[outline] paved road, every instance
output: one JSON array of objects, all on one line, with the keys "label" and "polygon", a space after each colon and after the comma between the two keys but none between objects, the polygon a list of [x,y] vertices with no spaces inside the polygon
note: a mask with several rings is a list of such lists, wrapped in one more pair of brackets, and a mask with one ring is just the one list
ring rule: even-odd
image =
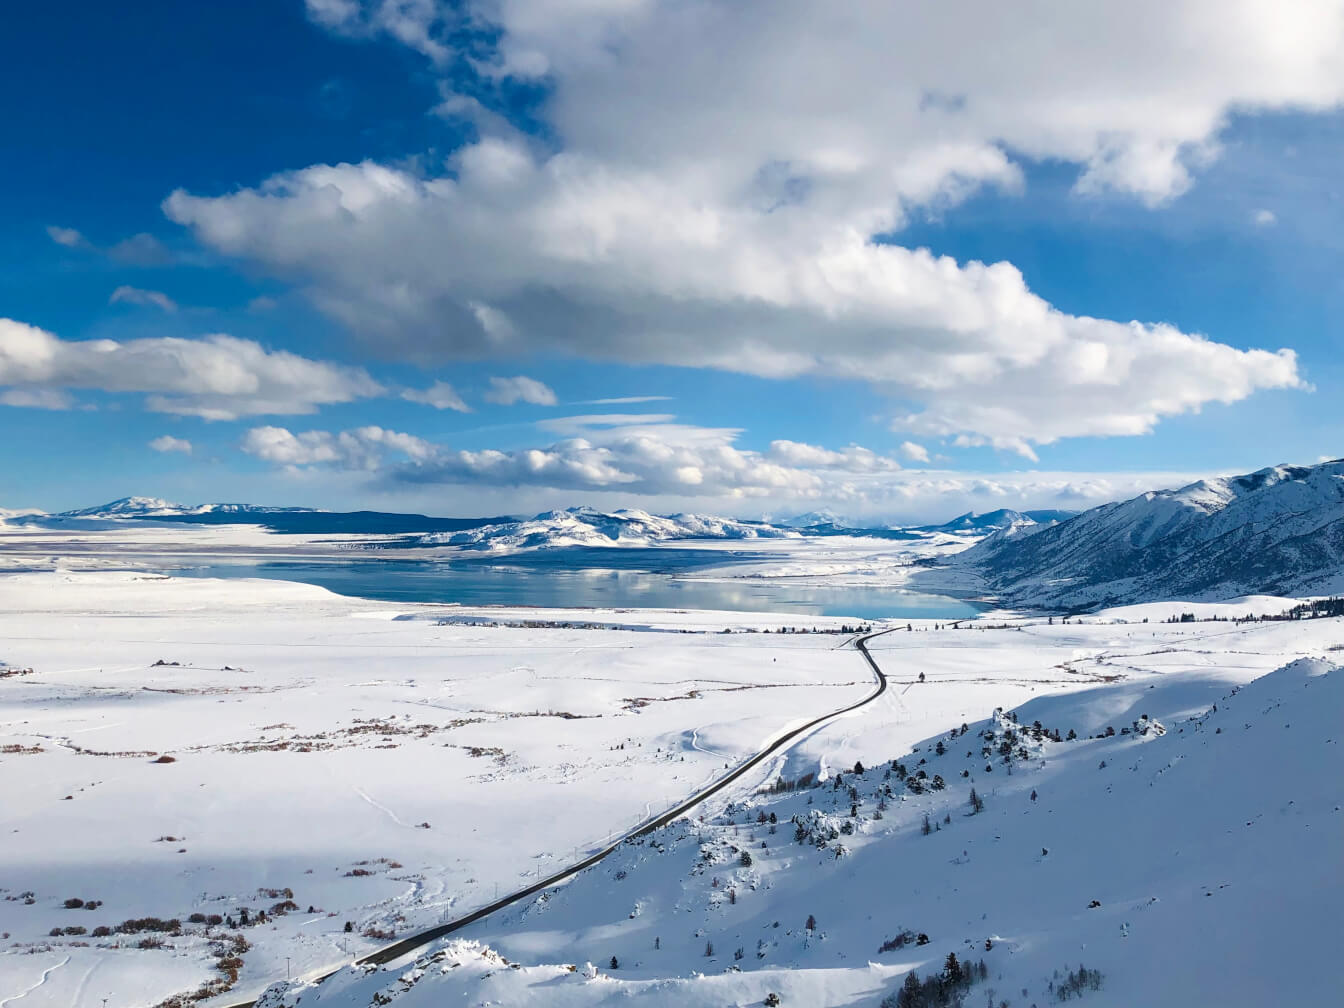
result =
[{"label": "paved road", "polygon": [[[779,736],[764,749],[703,789],[672,808],[645,821],[613,842],[580,861],[526,887],[494,901],[464,916],[405,937],[353,961],[355,965],[388,963],[555,885],[600,862],[629,840],[646,835],[670,823],[707,799],[722,791],[771,756],[789,747],[814,729],[832,719],[864,707],[882,695],[888,689],[888,680],[866,647],[866,641],[892,630],[883,630],[857,638],[854,643],[874,674],[876,687],[869,695],[843,708],[829,712]],[[320,983],[350,965],[347,961],[312,979]],[[255,1000],[231,1003],[223,1008],[254,1008]]]}]

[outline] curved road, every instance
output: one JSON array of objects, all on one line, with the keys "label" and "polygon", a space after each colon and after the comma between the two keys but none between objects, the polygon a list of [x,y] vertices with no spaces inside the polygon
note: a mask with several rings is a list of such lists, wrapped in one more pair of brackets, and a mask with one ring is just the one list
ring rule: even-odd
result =
[{"label": "curved road", "polygon": [[[820,716],[779,736],[764,749],[725,775],[670,809],[645,821],[613,842],[580,861],[526,887],[496,900],[464,916],[403,938],[364,956],[340,964],[310,981],[320,983],[350,965],[383,964],[390,962],[557,884],[600,862],[629,840],[646,835],[670,823],[707,799],[722,791],[769,757],[785,749],[825,722],[864,707],[882,695],[888,689],[888,680],[867,649],[866,641],[892,631],[888,629],[865,635],[853,641],[874,674],[876,685],[871,693],[857,702]],[[255,1008],[255,999],[233,1003],[221,1008]]]}]

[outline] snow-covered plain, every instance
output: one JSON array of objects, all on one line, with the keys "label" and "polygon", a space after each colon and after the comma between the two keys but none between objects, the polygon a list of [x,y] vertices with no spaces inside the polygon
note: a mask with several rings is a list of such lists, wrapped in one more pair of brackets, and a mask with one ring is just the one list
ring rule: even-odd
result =
[{"label": "snow-covered plain", "polygon": [[[303,909],[251,930],[239,990],[284,974],[286,956],[297,973],[376,946],[362,931],[403,932],[475,907],[554,869],[698,787],[787,727],[851,702],[872,689],[872,677],[854,653],[835,649],[845,636],[721,633],[782,625],[784,618],[714,613],[501,611],[364,602],[282,582],[185,580],[123,573],[88,572],[0,577],[0,778],[3,782],[0,929],[13,945],[0,959],[0,998],[13,997],[70,956],[23,1005],[145,1004],[195,986],[212,975],[204,927],[166,951],[111,956],[83,934],[42,941],[52,928],[109,926],[131,918],[256,911],[292,899]],[[72,898],[102,902],[95,912],[62,907]],[[500,623],[578,622],[582,629]],[[842,620],[808,618],[809,625],[839,629]],[[195,984],[181,981],[187,960],[196,963]]]},{"label": "snow-covered plain", "polygon": [[[1085,963],[1105,975],[1089,1004],[1335,1004],[1328,962],[1343,894],[1344,768],[1338,749],[1344,701],[1342,621],[1163,623],[1182,612],[1219,620],[1287,609],[1288,599],[1132,606],[1064,622],[997,612],[957,627],[905,620],[869,645],[892,685],[876,702],[825,725],[668,828],[627,846],[576,878],[383,969],[351,968],[317,987],[302,980],[381,945],[375,934],[409,934],[554,872],[739,763],[784,730],[867,695],[873,677],[845,634],[760,634],[797,623],[836,631],[853,619],[646,610],[526,610],[366,602],[276,581],[212,581],[106,571],[58,569],[0,577],[0,1002],[0,1008],[146,1007],[222,978],[237,934],[248,943],[225,1006],[274,986],[265,1003],[325,1008],[440,1005],[753,1004],[878,1006],[912,969],[936,972],[949,952],[986,961],[991,976],[966,996],[1019,1006],[1052,1004],[1054,973]],[[781,561],[753,574],[886,579],[910,563],[901,543],[771,542]],[[155,551],[247,548],[226,531],[127,529],[114,549],[94,534],[90,561],[123,565],[149,537]],[[181,933],[92,935],[94,928],[148,916],[181,921]],[[946,786],[916,794],[890,770],[893,760]],[[1018,735],[1010,768],[998,746],[1036,719],[1062,741]],[[189,922],[193,913],[239,920],[242,907],[269,920],[244,927]],[[68,533],[25,553],[79,554]],[[809,775],[822,785],[765,795],[763,788]],[[878,951],[905,928],[930,942]],[[983,813],[967,816],[970,786],[986,801]],[[65,900],[102,901],[95,909],[65,908]]]}]

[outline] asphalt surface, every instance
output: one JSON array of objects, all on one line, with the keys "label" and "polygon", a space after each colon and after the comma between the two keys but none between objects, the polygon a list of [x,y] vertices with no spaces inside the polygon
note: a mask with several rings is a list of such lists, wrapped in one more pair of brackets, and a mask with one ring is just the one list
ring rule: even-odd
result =
[{"label": "asphalt surface", "polygon": [[[820,716],[780,736],[767,747],[720,778],[672,808],[646,821],[586,858],[528,886],[498,899],[463,916],[395,941],[369,954],[341,964],[309,981],[320,983],[351,965],[382,964],[389,963],[568,879],[602,861],[627,841],[647,835],[679,818],[704,801],[724,790],[765,760],[796,742],[803,736],[828,721],[866,706],[887,691],[888,680],[867,649],[865,642],[892,630],[885,630],[855,638],[854,644],[873,672],[876,682],[873,692],[857,702]],[[230,1003],[220,1008],[254,1008],[256,1000]]]}]

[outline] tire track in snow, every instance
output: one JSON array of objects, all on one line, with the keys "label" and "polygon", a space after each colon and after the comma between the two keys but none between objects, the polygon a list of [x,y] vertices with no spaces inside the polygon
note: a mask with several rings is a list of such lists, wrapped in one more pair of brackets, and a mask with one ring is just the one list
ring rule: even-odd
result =
[{"label": "tire track in snow", "polygon": [[69,963],[71,958],[68,954],[62,961],[45,969],[37,982],[23,992],[0,999],[0,1008],[5,1008],[15,1002],[21,1000],[40,988],[45,984],[52,973]]}]

